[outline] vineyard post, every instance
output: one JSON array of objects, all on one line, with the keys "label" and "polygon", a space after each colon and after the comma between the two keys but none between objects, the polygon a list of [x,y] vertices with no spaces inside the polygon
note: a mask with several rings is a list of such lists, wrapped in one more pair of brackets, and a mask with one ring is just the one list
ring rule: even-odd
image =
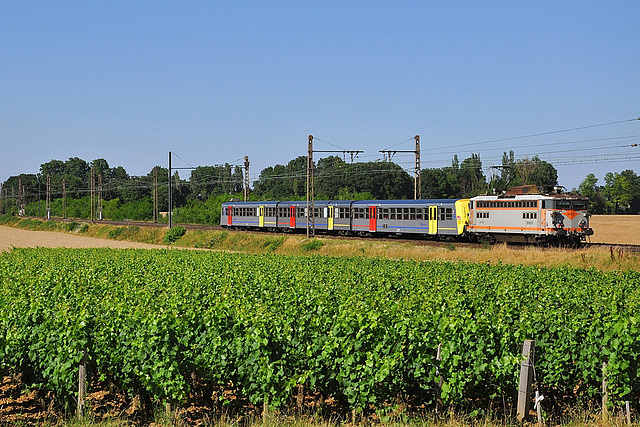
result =
[{"label": "vineyard post", "polygon": [[301,416],[303,412],[304,396],[304,384],[299,384],[298,387],[296,399],[297,401],[297,406],[298,412]]},{"label": "vineyard post", "polygon": [[435,389],[436,413],[442,412],[443,407],[443,403],[441,397],[441,392],[443,384],[443,379],[442,375],[439,370],[441,359],[442,361],[441,350],[442,343],[439,343],[438,345],[436,357],[436,371],[437,381]]},{"label": "vineyard post", "polygon": [[606,373],[607,363],[603,361],[602,366],[602,414],[603,422],[607,423],[608,419],[608,409],[607,407],[608,403],[608,399],[607,380]]},{"label": "vineyard post", "polygon": [[626,418],[628,426],[629,425],[631,425],[630,408],[630,403],[629,401],[625,401]]},{"label": "vineyard post", "polygon": [[86,352],[83,351],[79,366],[78,394],[77,414],[80,418],[84,412],[84,406],[86,395]]},{"label": "vineyard post", "polygon": [[263,423],[266,423],[268,416],[269,407],[268,402],[268,395],[265,393],[263,404],[263,411],[262,415],[263,419]]},{"label": "vineyard post", "polygon": [[533,366],[535,347],[534,340],[525,340],[523,346],[522,354],[523,360],[521,364],[520,379],[518,392],[517,413],[517,419],[521,424],[529,412],[530,404],[530,394],[533,377]]}]

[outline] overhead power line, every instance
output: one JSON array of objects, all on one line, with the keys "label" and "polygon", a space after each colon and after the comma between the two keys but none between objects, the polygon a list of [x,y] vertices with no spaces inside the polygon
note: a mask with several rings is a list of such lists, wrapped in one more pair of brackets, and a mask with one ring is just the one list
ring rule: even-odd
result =
[{"label": "overhead power line", "polygon": [[635,121],[640,120],[640,118],[636,118],[623,120],[598,124],[566,129],[538,133],[518,136],[484,141],[454,145],[449,145],[448,148],[452,148],[468,146],[475,146],[485,144],[515,140],[549,135],[569,132],[594,128],[607,126]]}]

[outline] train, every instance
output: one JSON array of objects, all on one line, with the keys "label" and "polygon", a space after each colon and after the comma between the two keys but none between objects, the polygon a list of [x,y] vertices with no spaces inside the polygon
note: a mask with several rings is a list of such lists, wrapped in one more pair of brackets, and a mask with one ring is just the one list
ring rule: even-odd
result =
[{"label": "train", "polygon": [[314,233],[367,236],[413,236],[428,239],[497,243],[495,242],[546,244],[562,246],[578,246],[594,233],[589,224],[589,203],[586,197],[564,193],[558,188],[552,191],[542,192],[535,186],[522,186],[512,188],[498,195],[488,195],[462,199],[380,200],[328,200],[314,201],[312,215],[308,215],[307,201],[231,201],[222,204],[220,224],[223,228],[261,230],[272,232],[301,232],[310,227]]}]

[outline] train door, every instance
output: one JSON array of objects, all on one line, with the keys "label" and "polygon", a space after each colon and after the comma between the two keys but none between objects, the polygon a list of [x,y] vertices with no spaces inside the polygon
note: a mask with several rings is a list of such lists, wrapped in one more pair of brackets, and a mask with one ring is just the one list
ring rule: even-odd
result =
[{"label": "train door", "polygon": [[327,209],[327,230],[333,230],[334,228],[334,206],[329,206]]},{"label": "train door", "polygon": [[369,206],[369,231],[371,232],[375,232],[377,228],[377,207],[375,206]]},{"label": "train door", "polygon": [[290,228],[295,228],[296,226],[296,206],[290,206]]},{"label": "train door", "polygon": [[228,226],[232,226],[233,211],[233,207],[231,206],[227,206],[227,224]]},{"label": "train door", "polygon": [[429,206],[429,234],[433,235],[437,234],[438,228],[438,210],[437,206]]},{"label": "train door", "polygon": [[265,207],[263,206],[259,206],[258,210],[259,222],[259,227],[264,227],[264,223]]}]

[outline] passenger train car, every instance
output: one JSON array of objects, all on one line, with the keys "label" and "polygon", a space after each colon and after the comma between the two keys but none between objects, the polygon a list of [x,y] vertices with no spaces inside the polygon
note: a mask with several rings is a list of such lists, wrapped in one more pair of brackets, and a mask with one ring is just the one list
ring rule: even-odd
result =
[{"label": "passenger train car", "polygon": [[[370,236],[375,235],[415,235],[427,238],[452,240],[456,239],[480,242],[506,242],[539,243],[577,246],[594,232],[589,226],[588,200],[580,196],[558,193],[540,194],[535,186],[523,186],[512,189],[501,195],[479,196],[469,199],[331,201],[315,201],[312,224],[314,232],[333,234]],[[229,228],[292,232],[300,232],[307,229],[307,201],[274,201],[232,202],[222,204],[221,226]]]},{"label": "passenger train car", "polygon": [[[313,225],[314,231],[346,235],[391,235],[414,234],[437,237],[457,237],[463,235],[468,221],[469,199],[439,199],[435,200],[408,200],[314,201]],[[221,226],[230,228],[251,229],[263,229],[267,231],[296,231],[307,230],[307,201],[279,201],[277,202],[230,202],[222,204]]]}]

